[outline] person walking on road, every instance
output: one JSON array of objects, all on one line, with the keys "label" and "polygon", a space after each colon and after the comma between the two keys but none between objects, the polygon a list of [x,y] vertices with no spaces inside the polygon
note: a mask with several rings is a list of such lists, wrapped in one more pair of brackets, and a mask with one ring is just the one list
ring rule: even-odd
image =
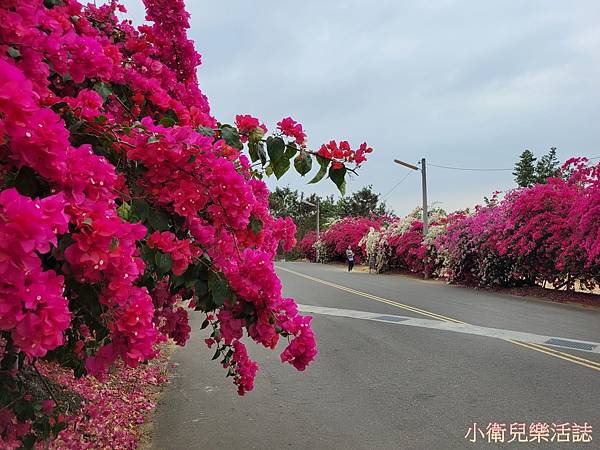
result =
[{"label": "person walking on road", "polygon": [[350,245],[349,245],[346,251],[347,258],[348,262],[348,271],[352,271],[352,270],[354,266],[354,253],[352,250]]}]

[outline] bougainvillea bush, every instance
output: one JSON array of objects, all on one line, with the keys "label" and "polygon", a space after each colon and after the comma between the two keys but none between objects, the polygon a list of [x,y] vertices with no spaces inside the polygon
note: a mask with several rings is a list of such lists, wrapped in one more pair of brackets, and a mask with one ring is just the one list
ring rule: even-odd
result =
[{"label": "bougainvillea bush", "polygon": [[368,232],[370,228],[379,229],[382,218],[346,217],[332,223],[327,230],[320,235],[320,240],[314,244],[319,248],[320,259],[329,260],[335,260],[342,261],[346,260],[346,250],[350,246],[355,255],[355,262],[359,263],[364,260],[364,256],[363,249],[360,242],[364,235]]},{"label": "bougainvillea bush", "polygon": [[[546,183],[509,191],[501,198],[497,192],[483,206],[479,205],[472,210],[453,213],[447,217],[443,211],[434,209],[429,216],[430,225],[427,237],[423,240],[423,226],[419,209],[405,217],[382,221],[381,227],[371,227],[358,242],[364,253],[373,259],[377,270],[382,271],[397,269],[446,277],[450,282],[471,285],[506,287],[536,284],[572,290],[577,285],[592,289],[600,284],[600,164],[590,166],[585,158],[573,158],[564,164],[561,177],[549,178]],[[364,230],[363,224],[355,226],[353,220],[345,219],[341,222],[345,227],[343,233],[331,234],[325,248],[342,248],[347,244],[348,236],[355,236]]]},{"label": "bougainvillea bush", "polygon": [[380,272],[391,270],[405,270],[416,273],[423,273],[426,267],[429,274],[433,275],[438,271],[441,262],[437,255],[437,247],[434,246],[432,237],[438,235],[445,229],[446,215],[444,211],[438,208],[432,210],[429,215],[430,222],[428,239],[424,242],[423,235],[423,223],[421,219],[422,210],[418,208],[404,218],[392,218],[383,222],[380,229],[372,228],[363,236],[360,243],[369,259],[373,258],[376,270]]},{"label": "bougainvillea bush", "polygon": [[268,213],[268,191],[261,178],[272,174],[279,178],[292,166],[303,176],[309,172],[315,159],[319,169],[312,182],[328,177],[343,191],[345,174],[363,162],[371,150],[365,143],[354,151],[347,142],[329,142],[316,151],[307,149],[304,128],[288,116],[268,138],[266,126],[250,115],[237,115],[234,125],[221,124],[211,116],[208,102],[197,85],[196,70],[201,58],[186,35],[189,17],[181,0],[145,0],[148,24],[135,28],[130,21],[117,19],[116,12],[126,10],[115,1],[98,7],[92,4],[84,7],[76,0],[3,0],[0,9],[0,447],[32,446],[36,440],[45,439],[65,426],[25,393],[20,372],[44,357],[72,369],[77,377],[88,373],[101,379],[117,361],[133,367],[157,355],[156,345],[169,337],[182,346],[189,337],[188,306],[207,315],[203,325],[213,330],[207,342],[242,394],[251,389],[257,368],[245,349],[243,335],[273,349],[281,336],[289,341],[280,358],[303,371],[317,353],[309,317],[300,316],[292,299],[283,298],[272,261],[279,244],[285,250],[293,247],[295,227],[290,219],[273,219]]},{"label": "bougainvillea bush", "polygon": [[598,264],[598,208],[600,208],[598,178],[598,167],[587,167],[584,160],[577,159],[567,162],[573,173],[568,179],[558,178],[550,178],[547,184],[538,184],[530,188],[509,193],[501,206],[505,207],[505,226],[497,243],[497,249],[501,255],[507,255],[518,261],[514,277],[539,283],[549,283],[555,287],[573,288],[576,280],[589,287],[594,287],[600,274],[597,270]]},{"label": "bougainvillea bush", "polygon": [[316,238],[316,231],[312,230],[305,234],[304,236],[297,245],[299,250],[302,257],[307,259],[312,262],[316,261],[316,250],[315,246]]},{"label": "bougainvillea bush", "polygon": [[497,248],[500,229],[504,224],[507,202],[500,205],[479,206],[469,213],[456,213],[449,216],[445,232],[439,235],[434,241],[437,252],[442,261],[445,275],[451,283],[459,283],[468,285],[491,286],[511,286],[517,283],[513,275],[516,261],[508,255],[501,255]]},{"label": "bougainvillea bush", "polygon": [[599,233],[600,190],[598,180],[599,166],[588,166],[584,159],[575,159],[567,162],[564,168],[572,173],[570,177],[549,179],[547,183],[508,192],[501,200],[495,199],[488,205],[476,208],[472,214],[450,215],[446,232],[434,241],[444,259],[444,265],[450,281],[483,286],[547,285],[557,288],[574,289],[576,282],[591,289],[598,285],[600,277],[598,253]]}]

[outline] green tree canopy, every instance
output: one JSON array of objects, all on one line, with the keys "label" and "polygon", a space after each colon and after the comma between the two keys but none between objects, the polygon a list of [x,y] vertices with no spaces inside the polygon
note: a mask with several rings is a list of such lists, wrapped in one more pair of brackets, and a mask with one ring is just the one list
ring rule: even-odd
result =
[{"label": "green tree canopy", "polygon": [[519,160],[515,165],[513,174],[516,182],[519,187],[529,187],[536,183],[537,178],[536,173],[536,167],[533,165],[536,159],[533,153],[528,148],[521,153]]},{"label": "green tree canopy", "polygon": [[546,183],[549,178],[560,176],[561,172],[560,167],[560,163],[556,155],[556,147],[551,147],[548,153],[544,155],[538,160],[529,149],[524,150],[515,166],[513,174],[515,177],[515,181],[519,187],[529,187],[535,184]]},{"label": "green tree canopy", "polygon": [[362,217],[379,216],[388,214],[385,203],[386,202],[380,201],[380,195],[372,191],[372,185],[368,185],[347,197],[340,198],[337,205],[339,210],[339,216],[342,217],[350,216],[357,217]]},{"label": "green tree canopy", "polygon": [[545,183],[549,177],[550,178],[559,176],[560,172],[560,163],[556,155],[556,147],[552,147],[547,154],[541,157],[536,166],[536,183]]},{"label": "green tree canopy", "polygon": [[348,216],[358,217],[362,216],[367,217],[393,214],[386,209],[385,202],[380,201],[380,196],[372,191],[372,186],[367,186],[346,197],[341,197],[336,201],[333,195],[324,197],[315,194],[307,195],[287,187],[278,187],[270,193],[269,202],[271,214],[275,217],[291,216],[297,227],[297,239],[302,238],[307,232],[316,228],[316,208],[305,202],[315,205],[319,202],[320,218],[320,228],[324,229],[335,220]]},{"label": "green tree canopy", "polygon": [[314,205],[319,203],[320,215],[320,227],[323,228],[326,224],[330,223],[338,218],[338,211],[336,202],[333,196],[321,197],[316,194],[312,194],[308,196],[286,187],[278,187],[271,192],[269,198],[270,212],[275,217],[292,217],[297,227],[297,238],[299,239],[304,236],[307,232],[316,228],[316,208],[308,204],[304,200]]}]

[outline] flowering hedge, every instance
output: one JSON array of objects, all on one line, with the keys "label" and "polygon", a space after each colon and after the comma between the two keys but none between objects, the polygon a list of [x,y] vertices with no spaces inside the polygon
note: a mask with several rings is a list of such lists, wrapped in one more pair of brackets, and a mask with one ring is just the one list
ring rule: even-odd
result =
[{"label": "flowering hedge", "polygon": [[248,356],[243,340],[244,329],[255,342],[274,349],[281,335],[290,341],[280,359],[303,371],[317,353],[309,317],[300,316],[292,299],[284,298],[271,261],[280,243],[285,251],[293,246],[295,227],[290,218],[273,220],[268,211],[268,192],[262,176],[282,176],[292,165],[299,174],[307,175],[315,158],[319,167],[313,183],[327,176],[343,191],[345,174],[363,162],[371,150],[365,143],[353,151],[347,142],[325,144],[317,151],[308,150],[303,127],[288,116],[277,124],[276,132],[266,137],[267,128],[251,115],[238,115],[234,125],[218,123],[211,115],[207,99],[198,88],[196,70],[201,58],[186,35],[189,17],[181,0],[145,0],[148,24],[136,28],[127,20],[118,20],[116,11],[126,12],[117,2],[83,7],[77,0],[4,0],[0,12],[0,447],[12,448],[47,439],[64,427],[34,401],[26,400],[20,370],[34,365],[37,358],[51,359],[74,370],[75,375],[92,374],[101,379],[118,360],[132,368],[157,355],[156,344],[170,337],[182,346],[189,339],[188,306],[207,315],[203,325],[213,330],[207,345],[215,347],[215,354],[242,394],[251,389],[258,366]]},{"label": "flowering hedge", "polygon": [[355,262],[360,263],[364,258],[363,249],[360,242],[364,235],[372,228],[378,229],[380,225],[381,219],[360,217],[346,217],[331,224],[325,232],[321,233],[320,240],[313,244],[319,248],[320,256],[323,260],[338,260],[342,261],[346,260],[346,251],[349,245],[355,254]]},{"label": "flowering hedge", "polygon": [[599,225],[600,200],[599,165],[588,167],[583,159],[574,159],[566,163],[565,168],[571,166],[573,173],[568,179],[558,178],[549,179],[547,184],[538,184],[528,188],[511,191],[501,201],[493,200],[490,205],[477,208],[471,215],[457,215],[450,218],[446,234],[437,240],[438,250],[445,255],[445,263],[450,281],[470,283],[485,286],[508,286],[528,284],[549,284],[556,288],[573,289],[577,281],[591,289],[600,284],[599,257],[598,248],[600,244]]},{"label": "flowering hedge", "polygon": [[445,274],[450,282],[484,286],[511,286],[517,283],[513,276],[514,268],[514,262],[512,258],[500,254],[497,248],[499,233],[498,228],[503,226],[503,208],[496,206],[478,207],[471,213],[456,213],[449,216],[446,231],[435,240],[436,248],[443,262]]},{"label": "flowering hedge", "polygon": [[426,266],[429,274],[434,274],[439,269],[440,263],[432,238],[444,230],[446,222],[445,213],[439,209],[434,210],[430,216],[430,232],[426,241],[423,240],[423,226],[420,208],[403,218],[392,218],[384,221],[379,230],[373,228],[361,239],[360,243],[368,257],[374,259],[376,271],[397,270],[406,270],[417,273],[423,273]]},{"label": "flowering hedge", "polygon": [[[591,289],[600,284],[600,165],[588,166],[586,159],[572,159],[565,164],[562,172],[572,174],[561,178],[550,178],[547,183],[510,191],[501,199],[496,195],[484,206],[479,206],[471,211],[454,213],[446,217],[441,210],[434,210],[430,216],[430,227],[427,239],[423,239],[420,209],[406,217],[383,221],[380,227],[372,227],[358,243],[367,255],[374,258],[377,271],[398,269],[447,277],[450,282],[484,286],[510,286],[540,284],[561,288],[574,289],[576,282]],[[343,231],[329,234],[328,248],[344,248],[350,235],[353,240],[364,230],[363,222],[355,219],[345,219],[339,223],[344,224]]]},{"label": "flowering hedge", "polygon": [[316,261],[316,250],[315,246],[316,240],[316,231],[313,230],[304,235],[298,244],[298,248],[303,258],[307,258],[308,260],[313,262]]}]

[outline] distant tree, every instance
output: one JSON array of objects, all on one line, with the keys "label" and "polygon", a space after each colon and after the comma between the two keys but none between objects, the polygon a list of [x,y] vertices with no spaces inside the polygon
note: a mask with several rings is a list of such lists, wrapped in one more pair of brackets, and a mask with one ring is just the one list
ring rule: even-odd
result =
[{"label": "distant tree", "polygon": [[299,196],[298,191],[290,189],[289,187],[275,187],[277,188],[269,193],[269,207],[272,217],[284,217],[289,216],[294,218],[295,212],[296,214],[299,201]]},{"label": "distant tree", "polygon": [[547,154],[541,157],[536,166],[536,183],[546,183],[547,179],[559,176],[560,172],[560,163],[556,155],[556,147],[552,147]]},{"label": "distant tree", "polygon": [[322,230],[325,225],[330,223],[339,218],[337,205],[333,196],[321,197],[316,194],[312,194],[308,196],[288,187],[278,187],[269,195],[269,205],[272,216],[277,217],[284,217],[288,216],[292,218],[297,228],[297,239],[299,240],[309,231],[316,229],[316,211],[315,207],[308,205],[304,200],[315,205],[319,202],[320,216],[320,226]]},{"label": "distant tree", "polygon": [[388,213],[386,206],[384,201],[380,201],[380,195],[372,191],[372,184],[363,188],[347,197],[340,198],[338,202],[338,212],[340,217],[344,217],[348,216],[359,217],[382,216]]},{"label": "distant tree", "polygon": [[302,215],[302,219],[298,221],[297,225],[298,231],[297,236],[299,238],[308,232],[316,229],[316,208],[304,203],[304,199],[313,204],[319,203],[319,219],[320,229],[323,230],[330,224],[339,218],[337,204],[333,195],[325,197],[321,197],[316,194],[312,194],[304,198],[303,192],[300,197],[300,200],[306,209],[301,210],[306,213]]},{"label": "distant tree", "polygon": [[515,180],[518,186],[523,187],[529,187],[536,183],[537,179],[536,168],[534,165],[536,159],[534,155],[530,150],[526,149],[521,153],[519,160],[515,165],[513,175],[515,176]]},{"label": "distant tree", "polygon": [[[277,187],[270,193],[269,200],[270,213],[274,217],[291,217],[296,225],[296,237],[299,243],[309,232],[316,230],[316,208],[310,205],[319,203],[319,219],[320,229],[323,233],[331,224],[338,220],[349,216],[354,217],[366,217],[392,215],[386,208],[385,202],[380,201],[379,194],[372,192],[372,186],[368,186],[348,196],[340,198],[336,201],[333,195],[322,197],[316,194],[307,195],[287,187]],[[292,257],[289,253],[286,257]]]}]

